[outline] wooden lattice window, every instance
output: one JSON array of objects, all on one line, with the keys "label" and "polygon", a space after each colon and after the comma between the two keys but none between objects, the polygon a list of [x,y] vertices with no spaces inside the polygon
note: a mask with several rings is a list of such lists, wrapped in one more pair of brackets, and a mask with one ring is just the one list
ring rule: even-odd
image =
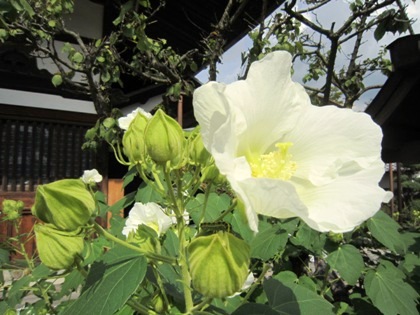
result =
[{"label": "wooden lattice window", "polygon": [[64,178],[78,178],[84,170],[96,167],[96,162],[92,152],[84,151],[81,148],[86,130],[92,126],[97,116],[92,115],[43,110],[34,112],[33,109],[23,112],[24,108],[12,106],[0,106],[0,191],[34,191],[37,185],[46,183]]}]

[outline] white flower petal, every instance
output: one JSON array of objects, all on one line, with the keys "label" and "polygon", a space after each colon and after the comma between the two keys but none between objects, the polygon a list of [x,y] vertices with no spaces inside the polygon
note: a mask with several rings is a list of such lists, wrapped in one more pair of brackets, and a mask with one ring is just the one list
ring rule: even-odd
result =
[{"label": "white flower petal", "polygon": [[326,106],[320,107],[312,106],[301,113],[300,119],[296,122],[296,127],[285,136],[286,141],[293,143],[290,152],[297,164],[296,177],[309,179],[315,185],[321,185],[327,183],[344,172],[350,162],[357,164],[352,166],[361,169],[368,167],[373,163],[379,163],[383,166],[382,162],[378,160],[382,135],[381,129],[375,124],[367,114],[355,112],[349,109],[344,109],[333,106]]},{"label": "white flower petal", "polygon": [[126,237],[132,231],[136,231],[139,225],[143,224],[148,226],[154,229],[159,235],[166,232],[172,224],[171,218],[165,214],[162,208],[157,204],[152,202],[144,204],[140,202],[136,202],[133,207],[130,211],[124,227],[122,232]]},{"label": "white flower petal", "polygon": [[85,170],[81,178],[84,183],[89,184],[93,183],[97,183],[101,182],[103,178],[96,169],[91,169],[93,170]]},{"label": "white flower petal", "polygon": [[[384,171],[380,155],[381,131],[367,115],[330,106],[318,107],[310,105],[309,98],[301,86],[291,81],[290,76],[291,56],[283,52],[274,52],[251,66],[247,80],[225,85],[212,82],[198,89],[194,94],[193,103],[196,117],[201,126],[204,145],[213,156],[221,173],[226,176],[233,189],[244,204],[250,227],[256,232],[258,225],[257,213],[280,218],[299,216],[313,228],[322,231],[348,231],[373,215],[379,209],[381,201],[387,201],[390,194],[379,188],[378,183]],[[287,167],[283,173],[282,167]]]},{"label": "white flower petal", "polygon": [[339,233],[351,231],[354,227],[359,225],[372,216],[379,210],[381,203],[389,201],[390,194],[386,192],[377,185],[377,178],[383,174],[383,169],[380,166],[367,168],[350,175],[337,177],[336,179],[328,184],[320,186],[315,186],[311,185],[297,187],[298,193],[302,201],[308,208],[308,217],[301,216],[308,225],[317,230],[325,232],[331,231]]},{"label": "white flower petal", "polygon": [[119,127],[124,130],[128,130],[129,127],[132,121],[133,121],[137,114],[140,114],[144,116],[148,119],[149,119],[153,116],[148,112],[146,112],[143,108],[139,107],[138,107],[126,116],[122,117],[121,116],[118,120]]}]

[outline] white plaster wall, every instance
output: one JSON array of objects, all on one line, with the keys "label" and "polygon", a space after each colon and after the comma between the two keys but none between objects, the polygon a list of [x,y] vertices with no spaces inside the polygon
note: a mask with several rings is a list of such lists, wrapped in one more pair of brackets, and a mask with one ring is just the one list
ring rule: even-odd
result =
[{"label": "white plaster wall", "polygon": [[32,107],[49,109],[70,111],[87,113],[91,113],[95,114],[96,112],[94,108],[93,102],[80,100],[70,99],[62,97],[58,95],[53,95],[40,93],[36,93],[17,90],[5,89],[0,88],[0,104]]}]

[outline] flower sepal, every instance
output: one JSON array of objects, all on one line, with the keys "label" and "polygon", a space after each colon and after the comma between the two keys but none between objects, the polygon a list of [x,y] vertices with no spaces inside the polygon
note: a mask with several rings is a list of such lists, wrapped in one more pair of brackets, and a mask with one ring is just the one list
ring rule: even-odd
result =
[{"label": "flower sepal", "polygon": [[145,252],[160,254],[161,252],[161,245],[159,241],[159,237],[156,231],[150,227],[144,224],[140,224],[136,231],[132,231],[128,234],[127,241],[137,245]]},{"label": "flower sepal", "polygon": [[85,185],[81,179],[66,179],[39,186],[36,193],[35,202],[32,208],[32,214],[42,221],[49,224],[54,225],[56,229],[64,231],[73,231],[85,225],[91,217],[95,209],[95,202],[91,193],[87,190]]},{"label": "flower sepal", "polygon": [[158,165],[168,166],[172,169],[177,169],[181,167],[185,164],[185,152],[186,142],[182,128],[173,118],[169,116],[159,109],[150,120],[147,125],[145,131],[145,144],[147,152],[151,159]]},{"label": "flower sepal", "polygon": [[217,233],[206,236],[200,236],[195,238],[188,247],[189,259],[188,257],[193,286],[198,292],[207,297],[214,298],[224,298],[233,294],[241,289],[249,273],[248,268],[250,261],[250,247],[246,242],[225,231],[218,231]]},{"label": "flower sepal", "polygon": [[78,257],[81,257],[84,246],[84,235],[83,230],[79,228],[73,231],[64,231],[56,229],[53,225],[47,224],[36,224],[34,228],[39,256],[44,265],[52,269],[57,270],[66,269],[70,268]]}]

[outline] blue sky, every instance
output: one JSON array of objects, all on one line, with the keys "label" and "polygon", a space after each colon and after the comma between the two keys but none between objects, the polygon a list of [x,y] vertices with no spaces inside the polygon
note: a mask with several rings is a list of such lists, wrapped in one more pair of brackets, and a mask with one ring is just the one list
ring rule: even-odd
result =
[{"label": "blue sky", "polygon": [[[234,46],[225,53],[222,58],[222,63],[218,65],[218,76],[217,81],[225,83],[230,83],[237,80],[238,75],[242,73],[241,64],[241,53],[247,50],[251,45],[251,41],[247,35]],[[318,13],[317,19],[324,25],[329,25],[335,21],[338,26],[347,14],[348,4],[342,0],[333,0],[329,7]],[[373,32],[364,38],[366,43],[362,46],[362,54],[364,58],[371,57],[375,57],[381,46],[387,46],[400,36],[398,35],[387,34],[380,42],[376,42],[373,37]],[[407,2],[408,6],[407,10],[410,17],[416,20],[413,26],[415,32],[420,33],[420,2]],[[373,90],[369,93],[367,93],[356,103],[357,109],[364,109],[369,102],[374,98],[378,90]],[[307,70],[305,66],[301,64],[294,64],[293,80],[300,83]],[[375,84],[383,84],[387,78],[380,74],[369,77],[367,81],[368,85]],[[202,82],[207,82],[208,78],[208,72],[204,70],[196,77]],[[308,85],[315,84],[322,85],[322,81],[315,83],[308,83]],[[333,10],[334,14],[330,14]],[[346,50],[344,45],[343,50]]]}]

